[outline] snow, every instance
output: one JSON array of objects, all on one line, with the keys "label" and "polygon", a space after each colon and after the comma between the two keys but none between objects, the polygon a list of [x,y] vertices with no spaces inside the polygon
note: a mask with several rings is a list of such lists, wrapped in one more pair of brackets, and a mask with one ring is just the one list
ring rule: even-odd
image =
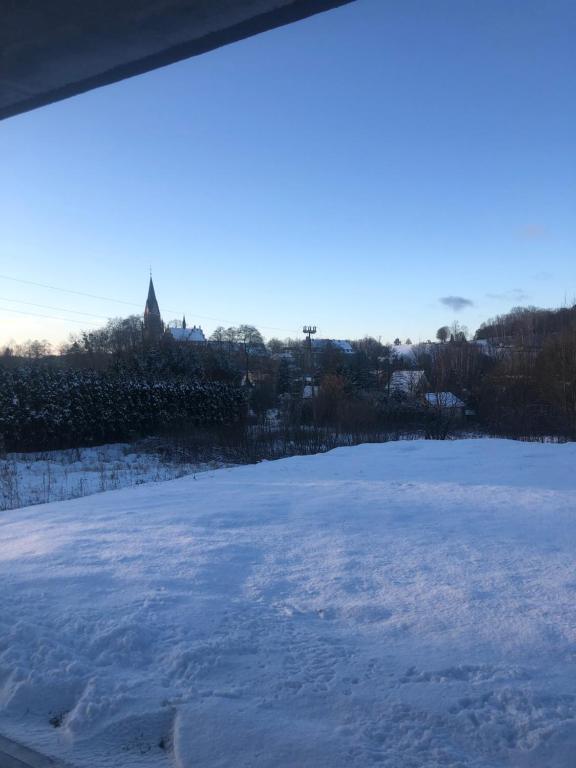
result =
[{"label": "snow", "polygon": [[410,344],[395,344],[392,349],[393,352],[396,357],[401,357],[406,358],[407,363],[416,363],[416,353],[420,352],[422,345],[416,344],[412,345]]},{"label": "snow", "polygon": [[426,401],[430,406],[444,408],[461,408],[465,406],[464,402],[454,394],[451,392],[429,392],[424,395]]},{"label": "snow", "polygon": [[0,618],[0,731],[79,766],[329,768],[379,766],[390,768],[573,768],[576,742],[576,475],[576,445],[533,444],[487,439],[439,442],[413,441],[343,448],[325,454],[207,472],[201,475],[0,513],[0,576],[3,585]]},{"label": "snow", "polygon": [[328,339],[312,338],[311,341],[312,349],[316,352],[320,352],[331,345],[346,354],[350,355],[354,354],[354,350],[349,340],[333,339]]},{"label": "snow", "polygon": [[171,327],[167,329],[169,333],[176,341],[185,342],[205,342],[206,340],[205,336],[201,327],[194,326],[190,328],[175,328]]},{"label": "snow", "polygon": [[177,463],[165,461],[157,453],[140,451],[137,446],[129,444],[107,444],[96,447],[25,453],[8,453],[5,459],[0,459],[0,510],[85,496],[96,493],[149,482],[173,479],[188,474],[214,468],[214,464],[185,462]]},{"label": "snow", "polygon": [[416,390],[427,385],[425,373],[423,370],[397,370],[392,373],[390,381],[390,389],[394,392],[400,394],[414,394]]}]

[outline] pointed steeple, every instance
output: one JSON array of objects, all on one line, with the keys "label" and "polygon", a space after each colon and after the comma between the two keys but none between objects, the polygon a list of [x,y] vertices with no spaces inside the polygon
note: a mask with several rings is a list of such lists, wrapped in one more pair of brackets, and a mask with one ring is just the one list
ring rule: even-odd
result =
[{"label": "pointed steeple", "polygon": [[161,318],[159,306],[156,297],[152,277],[150,274],[148,294],[144,311],[144,335],[147,342],[152,343],[158,342],[161,338],[164,331],[164,327]]},{"label": "pointed steeple", "polygon": [[182,326],[183,329],[186,329],[186,322],[185,315],[183,315]]},{"label": "pointed steeple", "polygon": [[148,294],[144,312],[144,314],[156,314],[160,315],[159,306],[156,297],[152,277],[150,275]]}]

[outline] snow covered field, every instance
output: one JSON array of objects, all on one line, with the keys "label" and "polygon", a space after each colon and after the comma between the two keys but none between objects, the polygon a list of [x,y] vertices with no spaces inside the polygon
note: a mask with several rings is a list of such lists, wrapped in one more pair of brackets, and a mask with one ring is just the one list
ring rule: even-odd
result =
[{"label": "snow covered field", "polygon": [[147,482],[167,480],[210,468],[209,465],[176,464],[163,461],[160,456],[151,452],[142,453],[136,446],[128,444],[109,444],[96,447],[28,453],[13,453],[0,460],[0,510],[54,501],[60,501]]},{"label": "snow covered field", "polygon": [[528,444],[494,440],[400,442],[338,449],[326,454],[209,472],[155,485],[143,485],[69,501],[0,513],[0,731],[81,766],[179,766],[183,768],[326,768],[380,766],[391,768],[574,768],[576,757],[576,445]]}]

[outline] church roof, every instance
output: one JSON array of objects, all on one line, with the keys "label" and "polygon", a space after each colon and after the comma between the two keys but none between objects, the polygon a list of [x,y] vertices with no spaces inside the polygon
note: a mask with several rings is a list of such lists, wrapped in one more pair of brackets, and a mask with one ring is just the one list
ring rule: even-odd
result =
[{"label": "church roof", "polygon": [[203,342],[206,340],[202,328],[195,326],[191,328],[168,328],[168,332],[175,341],[184,342]]}]

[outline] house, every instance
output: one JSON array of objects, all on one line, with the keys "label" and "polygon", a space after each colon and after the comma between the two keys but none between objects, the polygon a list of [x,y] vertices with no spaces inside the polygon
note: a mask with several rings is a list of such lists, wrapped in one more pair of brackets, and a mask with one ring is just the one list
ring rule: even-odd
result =
[{"label": "house", "polygon": [[425,407],[448,416],[463,420],[465,416],[466,404],[452,392],[426,392],[423,397]]},{"label": "house", "polygon": [[204,343],[206,340],[204,333],[201,327],[194,326],[190,328],[184,324],[183,327],[169,327],[166,331],[167,335],[177,342],[186,343]]},{"label": "house", "polygon": [[451,392],[428,392],[424,394],[425,403],[433,407],[448,408],[464,408],[465,404],[463,401]]},{"label": "house", "polygon": [[404,364],[409,364],[407,365],[415,364],[416,359],[415,355],[419,350],[418,345],[406,344],[397,344],[392,347],[392,352],[395,357],[404,359]]},{"label": "house", "polygon": [[397,370],[392,373],[389,383],[389,389],[390,393],[399,397],[404,397],[415,398],[426,391],[429,386],[424,370]]},{"label": "house", "polygon": [[332,339],[312,339],[310,340],[312,352],[316,354],[321,352],[330,347],[335,348],[347,355],[355,354],[350,342],[346,340]]}]

